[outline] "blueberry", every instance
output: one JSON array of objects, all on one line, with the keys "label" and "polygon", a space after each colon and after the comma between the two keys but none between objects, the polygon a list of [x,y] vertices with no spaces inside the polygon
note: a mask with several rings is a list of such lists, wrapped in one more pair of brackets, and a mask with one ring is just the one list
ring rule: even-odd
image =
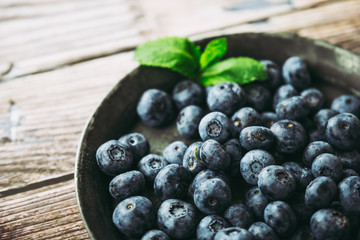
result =
[{"label": "blueberry", "polygon": [[147,181],[152,182],[155,178],[159,171],[168,164],[165,159],[164,157],[154,154],[148,154],[140,160],[137,166],[138,170],[144,175]]},{"label": "blueberry", "polygon": [[122,200],[131,196],[138,195],[142,193],[144,191],[145,187],[145,180],[144,176],[141,172],[134,170],[133,170],[121,174],[112,179],[109,185],[109,191],[112,197],[117,200]]},{"label": "blueberry", "polygon": [[182,198],[186,196],[189,186],[191,182],[191,176],[187,169],[177,164],[170,164],[161,169],[155,178],[153,187],[155,196],[162,200],[173,198]]},{"label": "blueberry", "polygon": [[148,154],[149,154],[150,150],[149,142],[148,141],[143,134],[139,133],[131,133],[125,135],[121,137],[118,141],[122,144],[129,147],[133,154],[133,158],[134,162],[138,162],[141,158]]},{"label": "blueberry", "polygon": [[272,112],[265,112],[261,113],[261,120],[263,124],[263,126],[268,127],[266,128],[270,128],[276,121],[278,121],[276,113]]},{"label": "blueberry", "polygon": [[295,214],[299,225],[305,224],[305,225],[309,224],[310,220],[311,217],[314,211],[306,206],[305,201],[305,193],[302,191],[297,191],[293,196],[288,202]]},{"label": "blueberry", "polygon": [[223,229],[217,232],[214,238],[214,240],[256,240],[252,234],[247,230],[242,228],[236,227],[228,227],[230,228]]},{"label": "blueberry", "polygon": [[245,202],[244,200],[245,205],[251,209],[257,219],[262,219],[263,221],[263,215],[265,207],[268,205],[269,201],[265,195],[263,195],[258,187],[252,187],[246,192],[245,197]]},{"label": "blueberry", "polygon": [[291,172],[285,169],[284,167],[275,165],[271,165],[262,169],[258,176],[258,185],[261,191],[261,193],[265,195],[268,199],[273,200],[283,200],[289,198],[294,192],[296,188],[296,181],[294,177]]},{"label": "blueberry", "polygon": [[197,237],[197,240],[206,240],[213,239],[216,233],[221,230],[225,228],[230,227],[230,225],[225,219],[220,216],[216,215],[208,215],[202,219],[198,225],[196,233]]},{"label": "blueberry", "polygon": [[276,165],[280,165],[286,162],[290,159],[294,159],[298,156],[295,154],[290,154],[280,153],[276,151],[272,150],[274,151],[271,151],[271,153],[274,157]]},{"label": "blueberry", "polygon": [[226,182],[218,178],[212,178],[205,181],[199,184],[199,186],[195,189],[194,194],[194,202],[198,209],[202,212],[208,214],[219,214],[223,213],[230,204],[232,196],[231,191],[229,187]]},{"label": "blueberry", "polygon": [[177,164],[182,165],[184,154],[187,149],[187,145],[184,142],[180,141],[175,141],[168,145],[163,151],[163,156],[167,162],[171,164],[173,163]]},{"label": "blueberry", "polygon": [[348,151],[354,150],[360,143],[360,120],[354,115],[350,113],[341,113],[329,119],[326,128],[326,136],[329,143],[339,150]]},{"label": "blueberry", "polygon": [[343,169],[343,179],[344,179],[351,176],[359,176],[359,175],[355,170],[351,169]]},{"label": "blueberry", "polygon": [[137,108],[137,113],[140,118],[143,122],[145,124],[151,127],[160,127],[168,124],[173,118],[175,114],[174,105],[170,96],[165,92],[161,90],[157,89],[149,89],[144,92],[141,97],[138,103]]},{"label": "blueberry", "polygon": [[280,201],[274,201],[276,202],[272,202],[265,208],[264,213],[264,215],[265,223],[271,227],[281,236],[290,236],[296,230],[297,224],[297,220],[294,212],[291,208],[286,202]]},{"label": "blueberry", "polygon": [[163,231],[171,237],[177,239],[187,239],[191,237],[195,233],[196,227],[198,223],[198,215],[195,207],[189,203],[182,200],[174,199],[169,199],[164,201],[163,201],[158,210],[157,219],[157,224],[159,229]]},{"label": "blueberry", "polygon": [[278,236],[272,228],[263,222],[255,222],[250,226],[248,230],[253,234],[256,240],[279,240]]},{"label": "blueberry", "polygon": [[339,200],[341,205],[346,212],[351,214],[360,215],[360,177],[358,176],[350,176],[352,177],[345,178],[339,185]]},{"label": "blueberry", "polygon": [[333,201],[331,203],[329,208],[339,211],[344,214],[345,214],[344,210],[339,201],[338,195],[337,198]]},{"label": "blueberry", "polygon": [[160,230],[154,229],[149,231],[142,236],[141,240],[171,240],[171,238],[164,232]]},{"label": "blueberry", "polygon": [[302,90],[306,88],[311,84],[311,80],[309,72],[306,63],[302,59],[297,56],[293,56],[293,57],[288,58],[283,65],[282,70],[284,80],[287,84],[291,84],[293,86],[298,90]]},{"label": "blueberry", "polygon": [[303,118],[298,120],[299,123],[303,126],[305,130],[310,131],[316,129],[316,126],[312,120],[309,116],[307,116]]},{"label": "blueberry", "polygon": [[227,82],[225,83],[218,84],[211,88],[207,97],[207,105],[211,111],[218,111],[223,113],[226,115],[230,115],[237,110],[245,105],[246,101],[246,96],[245,92],[238,84],[234,83]]},{"label": "blueberry", "polygon": [[285,85],[280,86],[276,91],[274,95],[273,100],[272,106],[275,111],[277,104],[286,99],[291,97],[299,95],[299,93],[293,86],[289,84],[285,84]]},{"label": "blueberry", "polygon": [[176,84],[173,90],[172,94],[172,98],[176,105],[179,110],[180,110],[187,106],[192,105],[202,106],[204,104],[205,100],[205,95],[203,87],[197,83],[193,81],[189,80],[185,80]]},{"label": "blueberry", "polygon": [[342,164],[343,168],[348,168],[352,169],[356,171],[360,171],[360,154],[358,150],[355,150],[351,151],[336,151],[335,155],[338,156]]},{"label": "blueberry", "polygon": [[301,120],[309,113],[310,109],[310,108],[307,102],[304,97],[300,96],[294,96],[289,98],[288,98],[278,103],[276,107],[276,112],[278,119]]},{"label": "blueberry", "polygon": [[313,235],[309,226],[302,226],[297,229],[294,234],[291,235],[290,240],[315,240],[315,237]]},{"label": "blueberry", "polygon": [[209,139],[213,139],[219,142],[219,143],[223,143],[224,142],[230,138],[232,133],[232,125],[230,120],[227,116],[220,112],[211,112],[203,117],[200,122],[199,125],[199,134],[202,140],[205,141]]},{"label": "blueberry", "polygon": [[240,171],[239,166],[241,158],[242,159],[244,151],[242,148],[238,139],[231,139],[226,142],[223,145],[224,148],[228,154],[231,160],[230,163],[229,172],[229,176],[232,177],[236,178],[240,177]]},{"label": "blueberry", "polygon": [[177,118],[177,120],[176,124],[179,135],[187,139],[193,139],[199,137],[198,125],[205,114],[204,110],[201,108],[197,106],[193,105],[189,105],[181,110]]},{"label": "blueberry", "polygon": [[328,143],[324,141],[316,141],[309,143],[305,148],[303,154],[303,161],[305,165],[310,167],[316,157],[323,153],[330,153],[334,154],[335,152],[332,146]]},{"label": "blueberry", "polygon": [[359,96],[351,95],[341,95],[333,100],[331,107],[332,110],[342,113],[351,113],[355,115],[359,118],[360,118],[360,98]]},{"label": "blueberry", "polygon": [[210,85],[205,87],[205,91],[206,97],[207,97],[210,91],[214,86],[215,85]]},{"label": "blueberry", "polygon": [[322,176],[315,178],[307,187],[305,193],[305,203],[307,207],[313,210],[317,210],[322,208],[326,208],[330,206],[330,204],[335,197],[337,193],[337,186],[333,179],[329,177]]},{"label": "blueberry", "polygon": [[334,110],[328,109],[320,109],[315,115],[313,119],[318,129],[326,129],[326,125],[329,119],[339,114],[339,112]]},{"label": "blueberry", "polygon": [[244,88],[247,98],[247,105],[253,108],[259,112],[262,112],[271,109],[272,97],[272,95],[269,89],[259,84],[250,84],[244,87]]},{"label": "blueberry", "polygon": [[286,162],[282,164],[283,167],[292,173],[296,180],[296,183],[297,187],[302,188],[306,188],[307,186],[314,178],[312,174],[311,169],[302,166],[298,163],[294,162]]},{"label": "blueberry", "polygon": [[283,82],[281,75],[281,70],[278,65],[274,62],[270,60],[260,60],[260,63],[264,66],[266,71],[267,71],[268,77],[267,81],[263,84],[269,88],[269,89],[274,90],[280,86]]},{"label": "blueberry", "polygon": [[253,185],[257,185],[258,181],[258,176],[261,170],[267,166],[275,164],[275,162],[274,158],[271,154],[266,151],[258,149],[254,150],[252,150],[245,154],[243,158],[241,159],[240,164],[240,172],[244,180],[249,184]]},{"label": "blueberry", "polygon": [[268,150],[269,149],[273,146],[274,142],[274,136],[270,129],[265,127],[259,126],[251,126],[245,128],[241,131],[239,139],[240,139],[241,146],[247,150],[260,149]]},{"label": "blueberry", "polygon": [[312,233],[317,240],[329,240],[327,239],[336,240],[344,240],[348,239],[350,231],[350,226],[348,218],[340,212],[333,209],[321,209],[314,213],[312,217],[311,216],[310,226]]},{"label": "blueberry", "polygon": [[188,147],[184,154],[184,156],[182,162],[182,166],[186,168],[192,175],[195,175],[206,168],[205,164],[200,161],[200,158],[199,153],[202,142],[195,142]]},{"label": "blueberry", "polygon": [[308,133],[309,135],[309,142],[322,141],[327,141],[325,133],[325,130],[323,129],[311,129],[311,131],[310,129]]},{"label": "blueberry", "polygon": [[345,215],[348,218],[350,226],[350,236],[355,236],[356,234],[359,230],[360,219],[359,215],[355,215],[354,213],[348,213],[343,207],[340,203],[340,202],[338,199],[334,201],[331,204],[330,208],[334,209],[340,212]]},{"label": "blueberry", "polygon": [[206,180],[214,178],[219,178],[228,184],[229,184],[227,178],[226,180],[226,176],[221,174],[221,173],[213,171],[209,169],[205,169],[198,173],[193,180],[192,183],[189,188],[189,192],[190,196],[193,196],[195,190],[200,184]]},{"label": "blueberry", "polygon": [[233,226],[247,229],[254,221],[254,217],[253,214],[250,209],[243,204],[239,203],[232,205],[228,207],[224,213],[224,218]]},{"label": "blueberry", "polygon": [[250,107],[244,107],[235,112],[231,118],[233,125],[234,135],[235,137],[239,137],[240,133],[245,127],[252,126],[261,126],[262,124],[261,117],[259,113],[254,109]]},{"label": "blueberry", "polygon": [[312,164],[311,169],[312,173],[314,177],[325,176],[331,177],[335,182],[337,182],[342,179],[341,178],[343,173],[343,168],[340,159],[336,156],[332,154],[328,153],[323,153],[316,157]]},{"label": "blueberry", "polygon": [[137,238],[141,237],[144,233],[150,229],[155,221],[155,215],[154,211],[153,206],[150,200],[145,197],[141,196],[134,196],[126,199],[120,202],[116,207],[113,213],[112,218],[114,224],[119,231],[125,235],[129,237]]},{"label": "blueberry", "polygon": [[208,168],[215,171],[222,171],[228,168],[230,164],[231,160],[229,155],[227,152],[220,143],[215,140],[209,139],[202,144],[200,148],[199,155],[200,159],[206,166]]},{"label": "blueberry", "polygon": [[273,124],[270,129],[273,133],[275,137],[275,144],[276,150],[280,153],[294,153],[302,149],[306,145],[307,141],[307,135],[305,130],[301,124],[295,121],[289,120],[282,120]]},{"label": "blueberry", "polygon": [[315,88],[309,88],[303,91],[302,91],[300,95],[304,98],[308,105],[310,109],[310,113],[311,115],[317,113],[323,106],[325,102],[325,97],[322,92]]},{"label": "blueberry", "polygon": [[101,145],[96,152],[96,157],[97,163],[101,171],[106,174],[111,176],[115,176],[119,174],[127,171],[131,169],[133,162],[133,156],[132,152],[129,147],[122,144],[115,140],[109,140]]}]

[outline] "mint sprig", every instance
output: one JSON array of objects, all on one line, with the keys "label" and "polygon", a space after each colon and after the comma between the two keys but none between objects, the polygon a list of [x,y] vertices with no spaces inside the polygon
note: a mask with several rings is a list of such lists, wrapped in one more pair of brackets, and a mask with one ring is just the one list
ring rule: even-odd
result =
[{"label": "mint sprig", "polygon": [[203,52],[200,51],[200,47],[196,45],[187,38],[173,37],[167,37],[147,42],[137,47],[135,51],[134,59],[138,61],[141,65],[168,68],[181,74],[188,78],[196,80],[206,86],[226,82],[234,82],[239,84],[243,84],[258,80],[262,81],[267,79],[267,73],[264,67],[261,63],[254,59],[247,57],[230,58],[222,61],[219,60],[225,55],[227,48],[226,38],[220,38],[210,41],[205,48]]},{"label": "mint sprig", "polygon": [[135,51],[134,59],[140,62],[141,65],[168,68],[180,73],[187,77],[192,79],[196,78],[199,70],[200,49],[197,47],[190,41],[186,38],[172,37],[167,37],[147,42],[137,47]]},{"label": "mint sprig", "polygon": [[201,55],[200,60],[200,66],[201,70],[203,70],[207,67],[217,62],[225,55],[227,48],[227,43],[226,38],[217,38],[219,39],[215,39],[208,43],[204,51]]},{"label": "mint sprig", "polygon": [[235,58],[230,58],[223,61],[217,63],[205,69],[201,74],[199,81],[205,86],[218,84],[224,82],[234,82],[240,84],[244,84],[252,82],[256,80],[262,81],[267,79],[267,73],[263,65],[258,61],[254,59],[247,57],[239,57]]}]

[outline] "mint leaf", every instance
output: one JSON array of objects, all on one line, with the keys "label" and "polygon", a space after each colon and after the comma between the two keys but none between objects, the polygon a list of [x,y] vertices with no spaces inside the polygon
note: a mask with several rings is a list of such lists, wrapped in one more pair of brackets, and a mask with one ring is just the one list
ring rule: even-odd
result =
[{"label": "mint leaf", "polygon": [[204,86],[213,85],[225,82],[234,82],[239,84],[243,84],[258,80],[262,81],[267,79],[267,73],[263,65],[258,61],[254,59],[246,57],[239,57],[235,58],[230,58],[223,61],[217,63],[205,69],[202,73],[199,80]]},{"label": "mint leaf", "polygon": [[211,65],[217,62],[223,57],[226,52],[227,48],[227,43],[226,38],[219,38],[213,40],[207,44],[204,51],[201,55],[200,60],[200,64],[201,70],[202,70]]},{"label": "mint leaf", "polygon": [[147,42],[137,47],[135,51],[134,60],[139,61],[141,65],[168,68],[180,73],[189,78],[194,78],[197,76],[199,68],[200,51],[199,47],[195,46],[191,41],[186,38],[174,37],[166,37],[151,41]]}]

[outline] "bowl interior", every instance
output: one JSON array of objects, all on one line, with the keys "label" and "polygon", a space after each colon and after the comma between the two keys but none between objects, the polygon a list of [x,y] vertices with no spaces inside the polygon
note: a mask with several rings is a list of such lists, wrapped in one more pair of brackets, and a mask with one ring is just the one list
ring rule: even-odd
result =
[{"label": "bowl interior", "polygon": [[[165,128],[155,129],[144,126],[137,118],[135,109],[139,98],[146,89],[157,88],[169,91],[177,82],[183,80],[182,76],[166,69],[143,67],[138,67],[118,83],[105,98],[92,116],[83,132],[77,155],[75,172],[76,194],[81,215],[85,226],[92,239],[127,239],[117,231],[112,222],[112,213],[115,204],[108,191],[108,185],[111,179],[101,172],[96,163],[95,154],[98,147],[107,140],[117,139],[124,134],[137,131],[143,133],[150,143],[152,153],[161,154],[165,146],[175,140],[181,139],[176,132],[175,123]],[[273,34],[247,33],[222,36],[227,38],[228,44],[228,49],[226,57],[239,56],[246,56],[258,59],[270,59],[281,65],[288,57],[296,55],[304,59],[308,65],[313,81],[317,87],[321,89],[327,97],[331,99],[345,92],[360,93],[360,56],[324,42],[300,37],[290,34]],[[208,38],[196,42],[203,48],[212,38]]]}]

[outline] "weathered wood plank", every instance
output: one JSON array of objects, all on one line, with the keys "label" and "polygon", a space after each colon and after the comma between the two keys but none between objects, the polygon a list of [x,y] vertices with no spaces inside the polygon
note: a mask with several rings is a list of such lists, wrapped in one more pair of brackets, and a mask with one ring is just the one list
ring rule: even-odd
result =
[{"label": "weathered wood plank", "polygon": [[[187,0],[174,2],[167,1],[145,0],[141,0],[141,5],[150,10],[145,12],[145,16],[150,19],[154,30],[159,36],[168,35],[176,35],[185,36],[217,29],[240,24],[245,22],[254,21],[282,13],[290,12],[294,8],[286,1],[277,1],[282,4],[271,4],[273,1],[260,1],[256,4],[250,3],[256,1],[218,1],[214,0],[210,1],[206,0],[196,1]],[[267,7],[262,7],[265,3]]]},{"label": "weathered wood plank", "polygon": [[70,180],[57,184],[5,197],[0,199],[0,239],[63,239],[88,239],[87,233],[82,223],[80,215],[77,208],[74,187],[74,181]]},{"label": "weathered wood plank", "polygon": [[[10,78],[35,72],[39,72],[80,61],[110,54],[132,48],[146,39],[144,33],[148,29],[147,24],[143,21],[141,9],[136,5],[136,1],[124,0],[118,1],[114,0],[94,1],[79,1],[72,2],[64,2],[60,1],[46,5],[32,5],[4,8],[4,15],[14,15],[12,20],[3,21],[0,27],[0,65],[5,69],[11,62],[13,66],[5,78]],[[17,16],[13,14],[20,14],[24,10],[29,16]],[[49,15],[47,9],[51,9]]]},{"label": "weathered wood plank", "polygon": [[[21,187],[49,177],[73,172],[75,155],[81,131],[87,120],[105,95],[119,79],[134,68],[138,64],[132,61],[132,52],[104,58],[41,74],[25,77],[21,79],[2,83],[0,87],[0,116],[4,116],[0,122],[0,139],[8,139],[8,141],[0,142],[0,192],[12,188]],[[18,106],[20,119],[18,125],[12,126],[11,122],[10,101]]]},{"label": "weathered wood plank", "polygon": [[[11,8],[21,6],[19,7],[26,6],[30,6],[48,4],[56,3],[60,0],[4,0],[0,1],[0,7],[3,8]],[[62,0],[62,2],[69,1],[76,1],[74,0]],[[79,1],[85,1],[83,0],[76,0]]]},{"label": "weathered wood plank", "polygon": [[[214,31],[192,35],[193,40],[209,36],[242,32],[296,32],[303,36],[325,40],[352,50],[356,49],[359,41],[360,15],[360,1],[346,1],[344,2],[333,2],[330,4],[324,4],[315,8],[307,9],[277,16],[271,17],[263,21],[239,25]],[[343,39],[350,42],[347,44],[342,44]],[[338,14],[345,12],[347,14]]]},{"label": "weathered wood plank", "polygon": [[[56,176],[72,172],[76,148],[81,131],[87,119],[105,94],[117,80],[136,65],[131,59],[133,53],[129,53],[117,55],[79,64],[50,72],[21,78],[15,81],[5,82],[0,85],[0,176],[0,191],[23,186],[39,181],[52,175]],[[357,15],[360,4],[356,1],[345,1],[342,5],[337,2],[321,5],[319,7],[274,17],[263,23],[244,24],[237,27],[222,30],[215,33],[239,32],[251,29],[261,31],[295,31],[303,35],[327,40],[352,49],[359,49],[358,40],[360,21]],[[292,19],[300,19],[301,15],[313,21],[307,21],[308,28]],[[348,13],[339,15],[339,9]],[[281,22],[288,22],[283,26]],[[194,35],[194,39],[201,35]],[[345,29],[340,31],[335,29]]]},{"label": "weathered wood plank", "polygon": [[[99,2],[101,1],[87,1],[86,3],[82,0],[68,1],[70,0],[64,1],[55,0],[51,1],[36,1],[32,0],[27,2],[23,1],[22,2],[10,1],[13,3],[6,3],[6,1],[1,1],[0,6],[3,10],[0,16],[0,21],[5,21],[17,19],[28,18],[40,17],[71,12],[79,12],[88,9],[102,7],[104,3],[109,4],[110,0]],[[121,0],[117,0],[116,3],[122,2]],[[114,0],[110,2],[115,3]]]},{"label": "weathered wood plank", "polygon": [[[132,52],[83,63],[46,73],[21,78],[13,81],[0,84],[0,192],[28,186],[41,182],[47,179],[72,173],[76,148],[81,130],[88,118],[102,98],[119,79],[137,64],[131,61]],[[0,198],[0,239],[89,239],[82,224],[75,200],[73,181],[67,181],[62,183],[48,186]],[[100,19],[96,29],[89,27],[99,21],[94,20],[84,29],[71,28],[72,24],[68,24],[57,36],[55,30],[48,35],[44,31],[42,37],[20,34],[16,36],[17,44],[22,45],[31,43],[42,56],[34,58],[31,51],[21,47],[14,56],[21,56],[20,50],[27,54],[28,59],[20,59],[20,64],[16,64],[10,77],[37,71],[41,71],[72,62],[113,53],[140,43],[150,35],[141,35],[147,28],[136,28],[135,33],[123,31],[118,35],[109,33],[116,31],[117,19],[104,17]],[[271,15],[267,22],[238,25],[218,31],[207,31],[214,28],[205,28],[207,35],[246,31],[292,31],[304,36],[323,39],[360,53],[360,42],[358,38],[360,31],[359,6],[358,1],[332,1],[315,8],[278,16]],[[0,2],[0,7],[17,7],[50,4],[59,4],[58,0],[5,0]],[[22,12],[11,11],[3,20],[30,17],[28,9],[23,8]],[[69,51],[56,55],[64,49],[53,49],[59,43],[73,44]],[[189,34],[196,32],[191,35],[193,39],[204,36],[189,28]],[[3,49],[11,48],[11,38],[4,38],[7,42],[3,45]],[[73,34],[81,31],[81,37],[74,38],[65,34]],[[50,42],[41,42],[43,38],[48,40],[55,35],[54,45]],[[153,14],[160,17],[159,21],[166,23],[166,16]],[[92,30],[103,33],[104,37],[98,37]],[[314,0],[310,5],[328,1]],[[81,40],[87,38],[92,39],[82,45]],[[50,17],[44,12],[37,12],[43,17]],[[155,20],[148,16],[149,24]],[[56,56],[48,64],[49,57]],[[43,50],[39,41],[46,46]],[[301,23],[302,17],[306,19],[305,23]],[[124,39],[123,43],[119,43],[118,39]],[[22,43],[21,36],[26,40]],[[62,15],[60,7],[58,14]],[[42,33],[39,28],[36,33]],[[74,44],[74,39],[80,40]],[[132,41],[132,45],[125,45]],[[157,34],[162,35],[161,30]],[[185,25],[182,28],[190,27]]]},{"label": "weathered wood plank", "polygon": [[292,5],[296,8],[298,8],[313,7],[315,5],[317,5],[325,2],[328,0],[291,0]]},{"label": "weathered wood plank", "polygon": [[360,54],[360,13],[359,16],[352,19],[342,21],[334,22],[329,24],[317,26],[305,28],[300,30],[299,33],[301,35],[319,39],[323,39],[329,42],[343,47],[353,51]]},{"label": "weathered wood plank", "polygon": [[[13,66],[3,79],[9,79],[28,74],[50,70],[71,63],[115,53],[135,46],[151,38],[167,35],[187,36],[193,34],[259,20],[276,15],[290,12],[295,8],[287,0],[227,1],[218,0],[206,1],[180,1],[174,2],[153,0],[141,1],[121,0],[123,1],[110,0],[86,2],[79,0],[73,2],[50,0],[43,4],[36,0],[23,1],[19,0],[11,7],[5,7],[12,4],[7,1],[3,2],[4,14],[0,16],[0,33],[2,37],[0,41],[0,69],[5,69],[12,64]],[[300,7],[309,7],[316,3],[331,2],[327,0],[308,0],[306,4]]]}]

